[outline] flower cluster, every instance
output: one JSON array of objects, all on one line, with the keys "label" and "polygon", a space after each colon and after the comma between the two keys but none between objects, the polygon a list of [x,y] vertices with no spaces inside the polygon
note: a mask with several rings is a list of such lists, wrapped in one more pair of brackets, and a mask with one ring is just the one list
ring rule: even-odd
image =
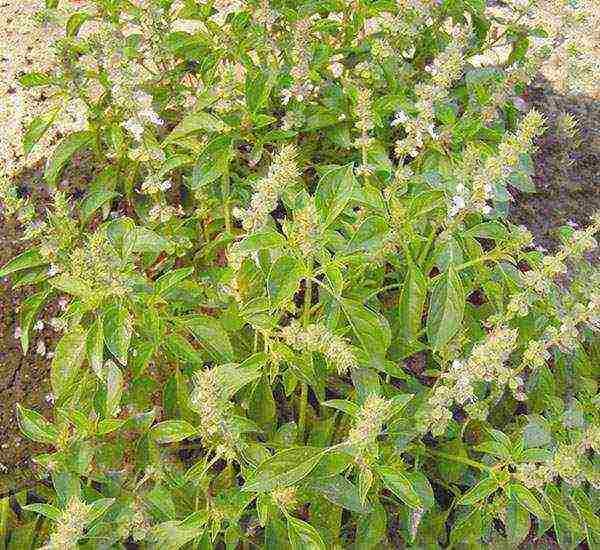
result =
[{"label": "flower cluster", "polygon": [[[541,134],[544,128],[544,116],[532,109],[521,122],[515,134],[506,134],[498,147],[498,154],[490,156],[483,163],[479,162],[480,152],[473,147],[468,148],[465,152],[460,174],[462,182],[458,185],[448,216],[453,217],[463,210],[479,212],[489,214],[491,210],[488,202],[494,198],[494,185],[505,183],[508,179],[518,168],[521,162],[521,157],[531,149],[534,138]],[[465,186],[470,184],[470,189]]]},{"label": "flower cluster", "polygon": [[310,66],[311,54],[310,50],[311,30],[311,23],[310,19],[304,19],[297,22],[295,25],[291,55],[293,65],[290,71],[293,83],[289,88],[284,88],[281,93],[283,102],[286,105],[292,98],[298,102],[303,102],[309,98],[316,90],[314,85],[310,82]]},{"label": "flower cluster", "polygon": [[358,365],[357,359],[348,342],[343,338],[334,334],[324,326],[319,324],[311,324],[303,328],[299,322],[294,321],[289,325],[281,330],[280,334],[282,339],[295,350],[303,352],[317,352],[323,354],[329,363],[333,365],[341,375],[350,370],[356,368]]},{"label": "flower cluster", "polygon": [[436,57],[425,69],[431,77],[430,82],[418,84],[415,88],[417,99],[415,106],[417,113],[416,118],[410,118],[402,112],[397,113],[392,124],[395,125],[402,124],[407,136],[397,141],[395,145],[395,152],[398,159],[403,159],[408,155],[415,158],[422,148],[426,140],[439,138],[435,126],[435,103],[443,100],[447,97],[449,88],[461,75],[463,69],[464,59],[463,50],[468,35],[462,31],[455,33],[454,39],[440,55]]},{"label": "flower cluster", "polygon": [[347,438],[347,443],[351,446],[360,449],[364,449],[370,447],[376,440],[379,436],[390,410],[391,403],[384,398],[377,395],[369,395],[365,400],[361,407],[354,424],[349,431]]},{"label": "flower cluster", "polygon": [[197,411],[201,418],[202,439],[206,444],[215,449],[217,453],[229,458],[236,456],[237,438],[230,425],[229,420],[231,404],[223,399],[219,386],[219,382],[215,369],[207,369],[194,375],[194,385],[190,399],[191,406]]},{"label": "flower cluster", "polygon": [[296,161],[298,153],[295,147],[290,145],[282,148],[277,154],[271,164],[267,175],[255,182],[255,192],[251,199],[249,207],[245,210],[235,209],[233,213],[237,218],[241,219],[244,229],[251,231],[255,231],[267,224],[269,214],[276,208],[279,197],[286,187],[294,185],[301,174]]},{"label": "flower cluster", "polygon": [[318,247],[318,243],[320,235],[319,217],[314,200],[310,199],[305,206],[295,211],[293,224],[287,229],[290,245],[298,248],[304,257],[309,257],[313,255]]},{"label": "flower cluster", "polygon": [[276,505],[280,507],[283,511],[287,512],[291,510],[296,506],[297,502],[297,488],[293,487],[287,487],[277,488],[271,491],[270,495]]},{"label": "flower cluster", "polygon": [[454,403],[464,405],[476,399],[475,390],[478,383],[483,382],[492,383],[500,387],[508,385],[517,396],[523,398],[519,390],[522,382],[506,364],[515,347],[517,335],[517,330],[502,326],[497,326],[490,333],[484,341],[475,345],[470,355],[466,361],[455,360],[448,371],[442,375],[440,382],[434,389],[428,400],[429,408],[427,412],[427,417],[434,434],[440,434],[444,432],[448,422],[451,418],[450,408]]},{"label": "flower cluster", "polygon": [[73,496],[69,501],[66,508],[61,514],[56,524],[55,531],[51,534],[49,542],[44,548],[48,550],[62,550],[76,548],[79,540],[83,536],[85,527],[89,520],[90,511],[90,506]]}]

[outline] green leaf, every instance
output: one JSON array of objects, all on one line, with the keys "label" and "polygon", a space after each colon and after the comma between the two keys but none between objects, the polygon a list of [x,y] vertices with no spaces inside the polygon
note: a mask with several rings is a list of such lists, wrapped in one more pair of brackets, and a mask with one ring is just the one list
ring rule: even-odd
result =
[{"label": "green leaf", "polygon": [[480,542],[483,529],[481,508],[474,508],[458,518],[457,518],[450,534],[450,540],[455,545],[460,544],[471,543],[474,548],[481,547]]},{"label": "green leaf", "polygon": [[224,399],[229,399],[243,387],[261,376],[263,367],[267,361],[267,355],[264,353],[258,353],[251,356],[239,365],[235,364],[227,364],[214,367],[214,374],[217,380],[217,384]]},{"label": "green leaf", "polygon": [[234,351],[228,335],[220,321],[215,318],[202,315],[197,315],[184,318],[181,323],[188,329],[196,339],[211,355],[216,360],[230,362],[234,360]]},{"label": "green leaf", "polygon": [[503,445],[496,441],[487,441],[475,447],[474,446],[474,450],[502,459],[506,459],[511,457],[510,449],[508,449]]},{"label": "green leaf", "polygon": [[162,344],[163,348],[167,350],[179,361],[183,363],[188,363],[192,365],[202,365],[203,361],[202,354],[195,350],[193,346],[185,338],[178,334],[171,334],[166,336]]},{"label": "green leaf", "polygon": [[514,545],[518,545],[526,538],[530,531],[531,527],[530,513],[513,498],[508,503],[506,514],[506,520],[505,525],[507,538],[510,543]]},{"label": "green leaf", "polygon": [[473,227],[466,231],[466,234],[478,238],[495,240],[500,242],[508,240],[510,238],[510,234],[506,227],[502,224],[497,222],[484,222]]},{"label": "green leaf", "polygon": [[269,74],[263,72],[253,75],[249,72],[246,77],[245,88],[246,105],[250,113],[255,113],[264,107],[267,102],[272,86],[273,82]]},{"label": "green leaf", "polygon": [[265,230],[258,231],[245,237],[239,244],[239,250],[242,252],[255,252],[261,250],[275,248],[283,248],[286,244],[286,239],[282,234],[270,229],[263,229]]},{"label": "green leaf", "polygon": [[107,418],[109,419],[103,419],[98,422],[96,433],[100,436],[110,433],[116,430],[121,428],[128,420],[126,419]]},{"label": "green leaf", "polygon": [[39,72],[33,72],[20,76],[18,79],[19,84],[25,88],[29,88],[47,85],[52,83],[52,79],[49,75]]},{"label": "green leaf", "polygon": [[454,335],[460,330],[463,318],[466,299],[461,279],[451,266],[448,272],[440,276],[433,286],[426,327],[428,339],[433,349],[437,351],[447,344]]},{"label": "green leaf", "polygon": [[130,251],[133,252],[158,254],[163,251],[169,249],[170,245],[169,241],[152,230],[145,227],[135,227],[131,236],[132,239]]},{"label": "green leaf", "polygon": [[277,407],[271,386],[267,377],[264,375],[262,380],[254,386],[252,397],[249,406],[248,416],[253,420],[262,428],[268,432],[272,432],[276,426],[277,418]]},{"label": "green leaf", "polygon": [[94,522],[107,512],[111,505],[115,502],[116,498],[100,498],[91,503],[87,516],[87,523],[90,524]]},{"label": "green leaf", "polygon": [[356,404],[350,401],[341,399],[334,399],[321,402],[321,405],[333,408],[341,411],[346,413],[355,418],[360,412],[360,407]]},{"label": "green leaf", "polygon": [[289,540],[293,550],[326,550],[325,544],[319,533],[309,524],[299,519],[289,516],[288,515],[287,522]]},{"label": "green leaf", "polygon": [[342,309],[348,320],[355,334],[365,351],[375,356],[377,360],[383,359],[391,342],[391,331],[387,320],[381,315],[353,300],[346,299],[341,302]]},{"label": "green leaf", "polygon": [[111,361],[109,361],[106,376],[106,416],[111,417],[116,416],[119,412],[121,399],[123,391],[124,382],[122,373],[118,366]]},{"label": "green leaf", "polygon": [[425,277],[417,266],[410,266],[406,274],[399,299],[399,322],[400,334],[403,339],[408,342],[413,341],[421,330],[423,309],[427,295],[428,284]]},{"label": "green leaf", "polygon": [[362,514],[369,512],[370,508],[362,504],[358,488],[341,475],[315,480],[310,483],[310,489],[322,496],[335,505],[357,513]]},{"label": "green leaf", "polygon": [[44,516],[54,521],[58,521],[61,515],[61,510],[52,505],[44,503],[33,503],[22,506],[22,509],[36,513]]},{"label": "green leaf", "polygon": [[59,435],[58,430],[40,414],[32,410],[24,408],[17,404],[17,415],[19,426],[23,434],[34,441],[46,444],[54,444],[58,441]]},{"label": "green leaf", "polygon": [[436,502],[435,501],[433,490],[427,477],[421,472],[415,471],[405,473],[405,477],[410,481],[412,488],[418,495],[421,501],[421,506],[424,511],[432,510]]},{"label": "green leaf", "polygon": [[21,335],[20,340],[23,354],[27,353],[29,346],[29,333],[34,320],[37,314],[49,295],[51,291],[43,291],[30,296],[24,300],[20,307],[19,314],[19,324],[21,331]]},{"label": "green leaf", "polygon": [[294,485],[307,476],[318,464],[326,452],[322,448],[310,447],[298,447],[285,449],[275,454],[259,465],[251,477],[242,488],[242,491],[263,492],[269,492],[276,488]]},{"label": "green leaf", "polygon": [[[158,524],[153,530],[153,545],[157,548],[162,548],[165,550],[177,550],[183,547],[204,533],[204,526],[188,526],[179,521],[171,520]],[[208,550],[208,547],[204,545],[199,545],[195,547],[204,550]]]},{"label": "green leaf", "polygon": [[412,483],[404,474],[389,467],[378,467],[377,471],[385,487],[390,491],[405,504],[411,508],[423,508],[423,503],[419,495],[415,490]]},{"label": "green leaf", "polygon": [[87,224],[91,219],[97,210],[105,204],[115,198],[119,196],[118,192],[106,190],[98,190],[89,194],[82,202],[79,212],[83,224]]},{"label": "green leaf", "polygon": [[46,264],[48,263],[40,254],[38,248],[32,248],[20,254],[4,265],[0,271],[0,278],[4,277],[15,272]]},{"label": "green leaf", "polygon": [[273,264],[269,273],[267,287],[272,311],[276,309],[292,298],[299,288],[300,281],[304,273],[303,267],[300,261],[290,256],[280,256]]},{"label": "green leaf", "polygon": [[315,204],[321,220],[324,229],[331,225],[344,210],[350,200],[356,181],[354,175],[353,166],[351,164],[333,169],[324,174],[318,184],[315,195]]},{"label": "green leaf", "polygon": [[168,443],[179,442],[194,435],[199,431],[186,421],[182,420],[168,420],[155,425],[151,430],[151,434],[156,441],[160,443]]},{"label": "green leaf", "polygon": [[191,186],[192,190],[197,190],[212,183],[227,172],[231,158],[230,141],[226,144],[223,144],[223,148],[215,153],[201,155],[193,168]]},{"label": "green leaf", "polygon": [[86,352],[88,361],[90,366],[97,376],[101,379],[103,378],[103,365],[104,339],[102,318],[98,317],[91,326],[88,335],[86,345]]},{"label": "green leaf", "polygon": [[82,299],[84,300],[88,298],[92,295],[92,291],[90,287],[82,278],[71,276],[67,274],[60,274],[49,280],[49,284],[54,288],[63,292]]},{"label": "green leaf", "polygon": [[384,218],[380,216],[368,216],[361,224],[352,237],[348,245],[348,253],[359,251],[372,252],[377,249],[381,248],[390,229],[388,224]]},{"label": "green leaf", "polygon": [[158,278],[155,282],[155,293],[162,296],[170,289],[191,275],[194,271],[194,267],[188,267],[184,268],[181,268],[167,273]]},{"label": "green leaf", "polygon": [[506,490],[509,497],[513,497],[525,508],[534,515],[543,520],[548,519],[549,516],[536,496],[525,486],[519,483],[511,483],[507,486]]},{"label": "green leaf", "polygon": [[52,361],[50,378],[52,388],[57,400],[61,400],[70,389],[77,379],[78,372],[83,362],[85,355],[85,348],[87,332],[77,325],[64,335],[57,344],[54,357]]},{"label": "green leaf", "polygon": [[128,310],[123,306],[119,304],[111,307],[104,313],[104,325],[103,329],[106,346],[114,356],[123,366],[127,365],[128,354],[133,330],[132,323]]},{"label": "green leaf", "polygon": [[387,515],[385,509],[378,501],[373,507],[373,511],[369,514],[359,517],[357,524],[356,541],[356,550],[371,550],[389,547],[382,542],[386,535],[387,529]]},{"label": "green leaf", "polygon": [[66,33],[68,37],[72,37],[76,36],[83,23],[91,18],[90,14],[83,12],[77,12],[72,14],[68,20],[66,26]]},{"label": "green leaf", "polygon": [[166,145],[195,132],[201,131],[208,132],[221,132],[225,126],[223,122],[211,114],[204,112],[188,114],[172,131],[163,143],[163,147]]},{"label": "green leaf", "polygon": [[493,493],[500,487],[497,479],[493,477],[489,477],[482,480],[459,499],[458,504],[466,506],[472,505],[486,498]]},{"label": "green leaf", "polygon": [[26,157],[27,157],[35,145],[52,125],[60,109],[54,109],[34,118],[31,122],[23,138],[23,147]]},{"label": "green leaf", "polygon": [[451,266],[455,267],[463,263],[463,252],[457,240],[452,235],[445,235],[444,237],[440,236],[436,241],[433,260],[438,269],[443,272],[447,271]]},{"label": "green leaf", "polygon": [[51,186],[55,186],[62,170],[74,153],[90,144],[94,137],[94,133],[90,131],[81,131],[70,134],[59,143],[45,172],[44,177],[47,183]]}]

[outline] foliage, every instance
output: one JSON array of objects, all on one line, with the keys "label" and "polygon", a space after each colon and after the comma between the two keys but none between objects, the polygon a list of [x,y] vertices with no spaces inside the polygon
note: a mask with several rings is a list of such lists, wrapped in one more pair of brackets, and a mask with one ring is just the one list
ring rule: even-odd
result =
[{"label": "foliage", "polygon": [[[156,548],[336,548],[516,546],[528,537],[551,533],[563,548],[599,544],[599,351],[592,334],[600,328],[600,274],[580,260],[594,246],[600,216],[585,231],[562,227],[563,246],[552,256],[536,250],[529,232],[504,219],[511,188],[532,191],[530,151],[545,122],[534,110],[521,119],[511,100],[546,53],[530,45],[530,28],[486,16],[484,0],[344,1],[157,1],[139,4],[122,0],[101,0],[72,14],[65,23],[66,36],[55,44],[62,63],[54,73],[23,75],[22,86],[43,86],[88,105],[88,127],[65,136],[46,165],[45,182],[54,191],[52,204],[43,218],[6,184],[1,189],[6,209],[22,221],[31,247],[0,269],[0,275],[37,290],[20,308],[20,337],[25,352],[40,307],[59,296],[69,296],[63,315],[54,323],[64,332],[52,356],[53,418],[19,407],[18,420],[24,435],[48,447],[36,460],[51,482],[38,491],[48,500],[23,505],[24,513],[44,517],[48,548]],[[76,203],[60,185],[62,169],[81,151],[91,151],[103,171]],[[505,66],[480,68],[470,62],[502,41],[512,48]],[[60,112],[33,120],[24,145],[29,152]],[[573,277],[563,277],[572,262],[579,264]]]}]

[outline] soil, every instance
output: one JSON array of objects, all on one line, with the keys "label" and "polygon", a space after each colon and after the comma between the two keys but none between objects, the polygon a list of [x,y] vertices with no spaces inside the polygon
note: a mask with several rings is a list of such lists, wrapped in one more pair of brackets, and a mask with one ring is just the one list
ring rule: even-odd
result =
[{"label": "soil", "polygon": [[[527,195],[515,192],[515,199],[511,211],[512,220],[529,228],[536,238],[538,244],[550,250],[554,249],[558,243],[556,229],[567,224],[582,227],[589,225],[591,213],[600,212],[600,101],[582,96],[567,96],[554,93],[547,80],[539,79],[529,88],[525,97],[528,104],[546,115],[548,120],[548,129],[538,144],[539,148],[534,157],[536,193]],[[579,123],[579,139],[575,142],[558,134],[556,120],[561,113],[568,113],[574,116]],[[595,259],[600,259],[597,253]]]},{"label": "soil", "polygon": [[[12,490],[27,476],[31,466],[29,459],[40,448],[21,436],[16,426],[16,404],[20,403],[24,407],[33,408],[44,415],[49,409],[50,405],[44,397],[50,393],[49,384],[49,360],[36,353],[38,338],[33,336],[29,352],[25,357],[22,353],[19,340],[15,336],[15,330],[18,325],[18,305],[26,295],[26,290],[13,290],[8,279],[3,279],[0,283],[2,290],[0,294],[0,381],[0,397],[2,404],[0,411],[0,461],[4,475],[0,479],[0,493]],[[2,265],[24,249],[26,243],[19,241],[20,235],[18,223],[13,220],[4,219],[0,231],[0,261]],[[27,174],[23,174],[23,182],[19,182],[22,191],[28,193]],[[46,344],[50,349],[53,341],[48,337]],[[43,311],[42,315],[47,316],[50,312]]]},{"label": "soil", "polygon": [[[15,331],[18,326],[18,305],[32,292],[30,288],[12,289],[9,277],[0,280],[0,404],[0,496],[14,491],[32,481],[32,470],[35,466],[31,459],[34,455],[51,450],[22,436],[17,426],[16,404],[34,410],[51,420],[52,399],[49,377],[51,358],[48,352],[53,350],[60,335],[52,329],[49,321],[60,313],[58,298],[41,309],[38,317],[45,325],[40,331],[32,327],[28,353],[23,355],[19,339],[15,337]],[[20,173],[15,182],[20,194],[31,198],[41,212],[50,198],[43,182],[43,162]],[[21,240],[22,234],[18,221],[3,217],[0,212],[0,266],[27,248],[27,243]],[[76,159],[72,167],[66,171],[61,187],[68,187],[71,195],[78,195],[88,184],[90,177],[86,175],[93,172],[87,159]],[[38,352],[38,344],[42,341],[47,351],[43,354]]]}]

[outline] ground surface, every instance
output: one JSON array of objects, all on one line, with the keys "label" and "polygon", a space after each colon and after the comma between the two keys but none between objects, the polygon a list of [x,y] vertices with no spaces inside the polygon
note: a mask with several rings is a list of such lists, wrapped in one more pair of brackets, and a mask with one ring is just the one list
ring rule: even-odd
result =
[{"label": "ground surface", "polygon": [[[600,101],[583,96],[572,96],[556,93],[546,80],[539,79],[529,89],[526,96],[529,104],[548,116],[548,130],[539,143],[539,149],[535,157],[535,181],[538,192],[531,195],[516,195],[511,214],[514,221],[530,228],[541,245],[550,249],[556,245],[555,228],[567,224],[588,225],[590,215],[600,210]],[[579,144],[562,138],[556,128],[556,121],[562,112],[572,114],[579,123]]]}]

